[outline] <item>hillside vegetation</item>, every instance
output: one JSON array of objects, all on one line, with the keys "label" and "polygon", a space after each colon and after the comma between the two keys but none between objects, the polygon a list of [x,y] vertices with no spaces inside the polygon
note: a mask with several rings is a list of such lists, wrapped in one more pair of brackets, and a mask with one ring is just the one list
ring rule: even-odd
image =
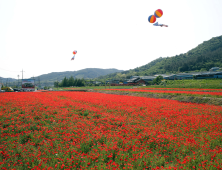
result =
[{"label": "hillside vegetation", "polygon": [[216,37],[204,42],[193,49],[184,54],[176,55],[177,56],[163,58],[161,57],[143,66],[133,69],[119,73],[115,73],[100,77],[101,79],[118,78],[116,79],[124,78],[128,78],[131,76],[145,76],[159,74],[166,74],[184,72],[192,72],[197,71],[195,72],[204,71],[209,71],[210,68],[214,67],[218,67],[222,68],[222,36],[218,36],[220,37]]},{"label": "hillside vegetation", "polygon": [[[109,69],[91,68],[88,68],[84,69],[76,71],[57,72],[47,73],[49,74],[44,74],[34,78],[36,83],[38,84],[39,83],[43,85],[44,86],[50,86],[54,85],[54,82],[61,82],[66,76],[66,78],[70,78],[71,76],[75,79],[94,79],[100,76],[106,75],[108,74],[122,72],[123,70],[114,69],[114,68]],[[18,80],[16,79],[8,78],[4,78],[0,77],[0,83],[11,85],[16,85],[18,84]],[[20,79],[19,84],[21,84],[21,80]],[[33,77],[29,77],[32,79]]]},{"label": "hillside vegetation", "polygon": [[[39,77],[35,77],[36,82],[42,81],[40,82],[42,83],[54,85],[52,84],[57,81],[62,81],[65,77],[67,78],[71,77],[79,79],[95,79],[103,82],[109,79],[128,79],[132,76],[150,76],[158,74],[168,74],[184,72],[190,72],[209,71],[210,68],[214,67],[218,67],[222,68],[222,36],[219,36],[204,42],[193,49],[184,54],[177,55],[172,57],[167,57],[163,58],[161,57],[143,66],[132,69],[126,71],[114,69],[110,69],[88,68],[77,71],[55,72],[38,76]],[[1,78],[2,83],[17,81],[16,79]]]},{"label": "hillside vegetation", "polygon": [[88,68],[77,71],[73,71],[59,72],[51,72],[53,73],[45,74],[38,77],[42,80],[40,81],[57,81],[57,78],[59,82],[61,80],[65,77],[70,78],[68,77],[74,76],[72,77],[77,78],[92,79],[97,77],[100,76],[117,72],[121,72],[124,70],[111,69],[107,69],[92,68]]}]

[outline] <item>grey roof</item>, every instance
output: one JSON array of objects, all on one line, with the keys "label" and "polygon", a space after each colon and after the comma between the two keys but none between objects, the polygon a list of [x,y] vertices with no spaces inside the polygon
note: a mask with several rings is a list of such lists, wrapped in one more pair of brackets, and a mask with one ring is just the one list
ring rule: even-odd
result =
[{"label": "grey roof", "polygon": [[207,75],[215,75],[222,74],[221,70],[220,72],[216,71],[206,71],[204,72],[194,72],[186,73],[170,74],[160,74],[152,76],[132,76],[132,78],[126,81],[129,83],[134,82],[140,81],[138,80],[143,79],[144,81],[152,79],[154,79],[158,76],[163,76],[163,78],[172,77],[181,77],[179,76],[188,77],[199,76],[204,75],[202,76]]},{"label": "grey roof", "polygon": [[132,78],[127,81],[127,82],[131,83],[129,82],[135,82],[136,80],[140,80],[140,77],[134,77],[136,78]]},{"label": "grey roof", "polygon": [[144,79],[155,79],[157,77],[155,76],[142,76],[139,78]]},{"label": "grey roof", "polygon": [[218,75],[216,74],[222,74],[222,72],[218,72],[214,74]]},{"label": "grey roof", "polygon": [[177,75],[193,75],[190,73],[177,73],[179,74],[174,74]]},{"label": "grey roof", "polygon": [[217,74],[222,73],[222,72],[202,72],[198,75],[213,75]]},{"label": "grey roof", "polygon": [[165,77],[180,76],[185,76],[186,74],[186,76],[201,75],[209,75],[222,74],[222,72],[221,71],[217,72],[219,71],[207,71],[203,72],[195,72],[185,73],[171,74],[170,75],[164,74],[159,74],[154,76],[163,76],[165,79]]},{"label": "grey roof", "polygon": [[139,76],[130,76],[133,78],[137,78],[141,76]]},{"label": "grey roof", "polygon": [[167,74],[160,74],[158,75],[154,75],[155,77],[160,76],[164,77],[163,78],[167,77],[171,77],[177,75],[175,74],[169,74],[171,75]]}]

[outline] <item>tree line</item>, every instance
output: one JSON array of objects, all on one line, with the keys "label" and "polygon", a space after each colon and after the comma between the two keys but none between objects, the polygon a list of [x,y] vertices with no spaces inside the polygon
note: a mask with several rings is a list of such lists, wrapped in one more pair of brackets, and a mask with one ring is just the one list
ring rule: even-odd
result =
[{"label": "tree line", "polygon": [[75,79],[71,76],[70,78],[66,78],[66,77],[60,82],[54,82],[54,87],[65,87],[76,86],[80,87],[85,85],[85,81],[84,79],[80,79],[76,78]]}]

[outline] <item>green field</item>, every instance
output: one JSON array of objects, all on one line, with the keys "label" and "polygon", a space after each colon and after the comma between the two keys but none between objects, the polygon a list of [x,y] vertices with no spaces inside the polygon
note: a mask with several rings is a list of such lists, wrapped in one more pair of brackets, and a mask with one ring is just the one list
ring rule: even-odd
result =
[{"label": "green field", "polygon": [[[222,89],[222,79],[205,79],[197,80],[193,79],[191,80],[169,80],[161,81],[163,82],[159,85],[156,85],[140,86],[140,88],[145,88],[149,87],[156,88],[191,88],[210,89]],[[118,89],[129,89],[134,88],[139,86],[112,86],[106,85],[108,86],[93,86],[75,87],[68,87],[70,88],[64,87],[54,88],[54,90],[61,90],[80,89]]]},{"label": "green field", "polygon": [[164,83],[164,81],[159,85],[154,87],[161,88],[165,87],[172,88],[191,88],[212,89],[222,89],[222,79],[203,79],[197,80],[194,79],[190,80],[166,80]]}]

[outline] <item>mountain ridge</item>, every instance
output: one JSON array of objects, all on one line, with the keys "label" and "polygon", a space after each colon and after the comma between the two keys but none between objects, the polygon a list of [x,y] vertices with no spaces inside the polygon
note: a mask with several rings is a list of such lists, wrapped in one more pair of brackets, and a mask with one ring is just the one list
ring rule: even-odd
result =
[{"label": "mountain ridge", "polygon": [[207,41],[205,41],[194,48],[190,50],[186,53],[170,57],[161,57],[154,60],[149,63],[139,67],[121,72],[122,73],[114,73],[104,76],[98,77],[101,79],[111,79],[115,78],[119,79],[124,78],[128,78],[132,76],[152,76],[156,74],[168,74],[186,72],[193,72],[206,71],[210,70],[210,68],[214,67],[218,67],[222,68],[222,36],[217,36],[219,37],[214,37]]},{"label": "mountain ridge", "polygon": [[[65,77],[69,78],[71,75],[75,78],[94,79],[96,78],[101,79],[111,79],[115,78],[120,79],[129,78],[132,76],[151,76],[157,74],[168,74],[186,72],[192,72],[207,71],[213,67],[218,67],[222,68],[222,36],[217,36],[219,37],[214,37],[207,41],[205,41],[194,48],[190,50],[186,53],[170,57],[160,57],[142,66],[133,69],[127,70],[120,70],[112,68],[111,69],[91,68],[87,68],[80,70],[76,71],[54,72],[42,75],[35,77],[36,80],[45,81],[51,82],[60,81]],[[11,81],[15,81],[18,79],[7,78]],[[8,79],[6,78],[1,78],[0,76],[1,80]]]},{"label": "mountain ridge", "polygon": [[[125,70],[120,70],[113,68],[106,69],[98,68],[86,68],[76,71],[71,71],[57,72],[53,72],[44,74],[34,77],[34,78],[37,81],[46,81],[51,82],[60,81],[64,79],[64,77],[66,77],[68,78],[72,76],[75,78],[82,79],[80,78],[89,79],[93,79],[99,77],[99,76],[108,74],[116,72],[121,72]],[[4,83],[6,83],[6,81],[10,82],[19,81],[16,79],[10,78],[6,78],[0,77],[1,81]],[[30,77],[29,79],[33,78],[33,77]]]}]

